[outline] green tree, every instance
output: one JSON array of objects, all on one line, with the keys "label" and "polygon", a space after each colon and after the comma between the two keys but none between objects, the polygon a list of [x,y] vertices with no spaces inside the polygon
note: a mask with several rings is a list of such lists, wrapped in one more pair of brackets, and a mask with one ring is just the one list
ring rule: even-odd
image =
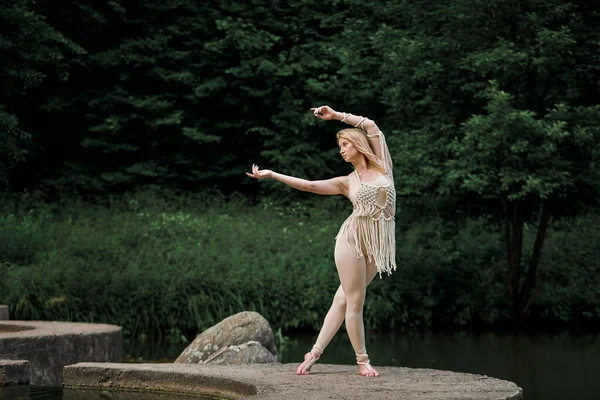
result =
[{"label": "green tree", "polygon": [[[513,318],[525,319],[531,309],[543,241],[550,217],[572,214],[576,203],[597,205],[599,188],[597,161],[599,85],[600,79],[600,32],[595,28],[600,21],[599,6],[585,1],[497,1],[461,0],[443,4],[420,1],[400,1],[383,9],[382,24],[368,34],[369,52],[381,60],[375,90],[387,111],[386,123],[399,128],[393,129],[399,192],[420,199],[439,196],[433,204],[458,209],[469,206],[468,215],[497,215],[504,226],[508,263],[507,292]],[[539,222],[537,239],[530,257],[523,257],[523,225]],[[521,271],[525,263],[529,264],[526,274]],[[496,82],[490,90],[489,80]]]},{"label": "green tree", "polygon": [[[42,151],[31,132],[31,115],[38,103],[35,98],[35,90],[46,80],[60,81],[67,78],[66,60],[69,55],[84,53],[82,49],[48,24],[45,18],[32,10],[30,0],[17,0],[0,3],[0,63],[3,78],[0,82],[0,188],[9,189],[11,179],[14,181],[17,167],[32,157],[32,153]],[[22,114],[25,118],[18,118]]]},{"label": "green tree", "polygon": [[[487,92],[488,99],[487,114],[473,116],[464,124],[461,137],[456,138],[451,147],[452,158],[447,161],[447,177],[449,185],[468,192],[474,192],[489,200],[496,202],[502,207],[504,239],[506,245],[508,294],[512,313],[517,319],[524,319],[529,315],[535,293],[537,273],[550,217],[563,215],[565,210],[581,199],[597,199],[600,191],[600,179],[600,106],[572,108],[561,105],[540,119],[533,111],[515,109],[513,104],[514,98],[494,85]],[[530,258],[523,254],[523,236],[525,223],[532,219],[537,222],[537,234]]]},{"label": "green tree", "polygon": [[55,131],[64,132],[62,145],[70,149],[58,162],[52,185],[73,185],[102,191],[146,183],[192,187],[217,183],[222,189],[229,181],[234,188],[249,183],[242,172],[253,161],[284,169],[289,173],[317,177],[332,173],[333,135],[323,136],[308,111],[311,106],[327,98],[328,89],[320,80],[339,69],[339,60],[323,58],[323,50],[330,52],[336,46],[329,40],[343,29],[350,5],[332,11],[330,4],[315,6],[310,1],[274,2],[263,0],[222,2],[213,4],[185,0],[110,2],[108,6],[90,0],[77,7],[66,6],[59,13],[49,9],[42,10],[66,36],[76,36],[89,53],[71,60],[71,80],[56,89],[44,108],[50,114],[47,118]]},{"label": "green tree", "polygon": [[118,190],[145,183],[166,184],[175,181],[181,185],[214,176],[216,170],[226,167],[231,158],[231,152],[220,152],[215,146],[222,138],[215,131],[211,111],[196,99],[209,95],[219,83],[204,80],[207,65],[200,53],[210,25],[206,5],[193,1],[172,0],[168,1],[147,1],[81,2],[75,7],[66,4],[59,14],[48,8],[42,12],[53,16],[54,24],[69,36],[76,36],[89,53],[70,60],[71,80],[57,89],[44,106],[54,130],[63,132],[64,144],[69,150],[55,160],[58,172],[49,179],[51,185],[103,192]]}]

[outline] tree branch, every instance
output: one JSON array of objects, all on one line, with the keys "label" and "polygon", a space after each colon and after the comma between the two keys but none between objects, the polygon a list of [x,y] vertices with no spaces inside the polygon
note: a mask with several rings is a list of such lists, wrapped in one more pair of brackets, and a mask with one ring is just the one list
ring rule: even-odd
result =
[{"label": "tree branch", "polygon": [[537,232],[532,255],[524,283],[519,295],[520,316],[520,320],[524,320],[529,315],[530,309],[534,296],[534,288],[536,281],[538,268],[541,257],[543,245],[546,235],[548,225],[551,215],[550,208],[547,201],[542,202],[542,211],[540,221]]}]

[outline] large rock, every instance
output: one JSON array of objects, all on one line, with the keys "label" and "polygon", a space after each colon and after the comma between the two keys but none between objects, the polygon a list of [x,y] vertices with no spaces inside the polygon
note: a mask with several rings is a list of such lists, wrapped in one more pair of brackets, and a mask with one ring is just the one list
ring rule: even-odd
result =
[{"label": "large rock", "polygon": [[[243,345],[249,342],[258,342],[263,348],[267,350],[276,358],[276,350],[273,332],[267,320],[259,314],[255,312],[242,312],[231,316],[201,333],[182,353],[176,360],[175,363],[204,363],[214,353],[219,351],[225,352],[224,348]],[[249,354],[241,357],[246,357],[249,359],[259,359],[256,355],[250,356]],[[244,353],[248,351],[258,351],[254,345],[248,345],[253,350],[244,350]],[[261,359],[267,359],[263,356]]]},{"label": "large rock", "polygon": [[255,341],[251,341],[238,346],[233,345],[225,348],[221,351],[215,352],[203,364],[216,364],[239,365],[253,363],[278,363],[277,357],[259,343]]}]

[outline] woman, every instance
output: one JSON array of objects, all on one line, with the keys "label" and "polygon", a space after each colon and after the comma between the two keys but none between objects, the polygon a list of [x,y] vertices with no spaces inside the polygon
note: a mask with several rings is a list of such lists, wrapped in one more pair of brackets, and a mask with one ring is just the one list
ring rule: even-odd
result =
[{"label": "woman", "polygon": [[309,181],[281,174],[268,170],[260,170],[255,164],[247,175],[256,179],[272,178],[299,190],[325,195],[344,194],[353,204],[353,212],[343,224],[336,238],[335,261],[341,284],[337,290],[316,342],[311,351],[305,354],[303,363],[297,368],[297,375],[308,375],[312,366],[319,358],[345,319],[347,332],[356,355],[360,375],[373,377],[380,375],[370,364],[366,350],[363,317],[363,307],[367,287],[377,273],[385,272],[389,275],[395,268],[395,192],[390,155],[383,134],[372,120],[350,114],[337,112],[326,105],[311,109],[316,117],[325,120],[339,120],[356,128],[341,129],[336,135],[342,158],[354,166],[354,171],[348,175],[327,180]]}]

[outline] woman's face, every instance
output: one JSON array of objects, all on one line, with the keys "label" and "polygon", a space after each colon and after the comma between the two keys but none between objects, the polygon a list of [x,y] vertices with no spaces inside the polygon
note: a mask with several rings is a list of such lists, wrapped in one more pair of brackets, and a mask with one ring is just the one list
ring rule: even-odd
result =
[{"label": "woman's face", "polygon": [[349,140],[341,137],[338,141],[338,144],[340,148],[340,153],[343,159],[347,162],[352,162],[356,160],[360,153],[353,144]]}]

